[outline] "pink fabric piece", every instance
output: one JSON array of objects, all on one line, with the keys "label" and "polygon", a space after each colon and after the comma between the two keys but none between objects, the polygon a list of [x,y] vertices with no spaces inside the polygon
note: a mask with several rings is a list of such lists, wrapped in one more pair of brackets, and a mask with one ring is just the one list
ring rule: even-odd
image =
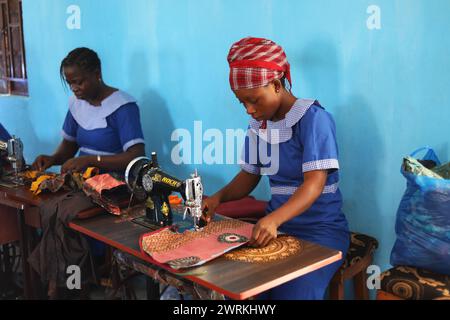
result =
[{"label": "pink fabric piece", "polygon": [[[164,233],[174,233],[168,228],[142,236],[141,246],[143,250],[158,262],[168,264],[173,268],[176,269],[198,266],[218,257],[231,250],[240,247],[249,241],[252,235],[253,225],[249,223],[243,223],[238,228],[223,228],[222,230],[202,235],[193,239],[190,237],[186,236],[186,242],[181,241],[183,244],[174,249],[161,252],[155,252],[147,249],[146,244],[147,240],[158,240],[165,237]],[[183,235],[187,235],[187,233],[195,231],[186,231]],[[180,241],[180,237],[176,240]],[[201,233],[203,231],[196,231]],[[150,237],[157,237],[153,239]]]},{"label": "pink fabric piece", "polygon": [[120,186],[125,185],[125,182],[117,180],[109,174],[101,174],[103,175],[98,175],[91,178],[85,181],[85,184],[98,193],[101,194],[101,192],[105,190],[109,190]]},{"label": "pink fabric piece", "polygon": [[125,193],[124,195],[122,188],[126,190],[126,183],[118,180],[113,177],[109,174],[101,174],[93,177],[85,181],[83,185],[83,190],[85,194],[92,198],[93,201],[98,204],[104,208],[109,212],[115,215],[121,215],[120,200],[124,197],[129,196]]}]

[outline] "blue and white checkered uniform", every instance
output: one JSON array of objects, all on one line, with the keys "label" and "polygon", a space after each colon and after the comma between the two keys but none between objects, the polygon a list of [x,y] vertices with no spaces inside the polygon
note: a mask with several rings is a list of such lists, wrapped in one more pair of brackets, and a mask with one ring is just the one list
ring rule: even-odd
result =
[{"label": "blue and white checkered uniform", "polygon": [[[254,174],[268,175],[271,189],[271,199],[266,209],[267,213],[273,212],[287,202],[293,194],[304,181],[304,173],[317,170],[328,170],[326,185],[321,195],[309,209],[282,225],[279,230],[304,240],[320,244],[341,251],[345,257],[349,244],[349,235],[347,221],[342,211],[342,197],[339,187],[339,172],[338,149],[336,139],[335,124],[331,115],[315,100],[298,99],[284,119],[276,122],[267,121],[267,130],[260,130],[261,122],[251,120],[244,145],[241,168],[245,171]],[[340,261],[273,289],[263,294],[261,298],[278,299],[322,299],[329,282],[343,261]]]},{"label": "blue and white checkered uniform", "polygon": [[70,98],[69,107],[62,130],[62,134],[64,139],[77,142],[79,148],[79,155],[114,155],[124,152],[131,147],[137,144],[144,143],[144,139],[140,119],[139,109],[134,98],[121,91],[117,91],[105,99],[99,107],[90,105],[87,101],[81,100],[73,96]]}]

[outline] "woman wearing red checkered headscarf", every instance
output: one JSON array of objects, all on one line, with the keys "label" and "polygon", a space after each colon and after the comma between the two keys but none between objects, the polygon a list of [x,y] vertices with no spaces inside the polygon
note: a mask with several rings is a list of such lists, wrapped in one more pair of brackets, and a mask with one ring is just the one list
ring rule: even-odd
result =
[{"label": "woman wearing red checkered headscarf", "polygon": [[[228,57],[230,72],[229,78],[232,91],[251,117],[242,157],[241,172],[226,186],[204,202],[209,218],[220,203],[242,198],[250,194],[260,181],[262,175],[268,175],[271,188],[271,197],[266,210],[266,216],[258,221],[254,228],[250,244],[259,247],[264,246],[277,237],[277,232],[281,231],[299,238],[338,250],[345,256],[349,245],[349,234],[347,221],[342,211],[342,197],[338,186],[339,176],[338,148],[336,141],[335,124],[330,114],[314,99],[299,99],[291,93],[292,84],[290,66],[283,48],[270,40],[258,38],[245,38],[232,45]],[[344,260],[339,261],[291,281],[262,294],[261,298],[272,299],[323,299],[327,285]]]}]

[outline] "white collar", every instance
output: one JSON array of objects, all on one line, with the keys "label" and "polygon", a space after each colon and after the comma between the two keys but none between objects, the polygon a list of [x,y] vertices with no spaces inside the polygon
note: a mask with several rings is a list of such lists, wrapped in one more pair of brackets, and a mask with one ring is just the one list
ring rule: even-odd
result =
[{"label": "white collar", "polygon": [[285,142],[292,138],[292,127],[299,122],[309,109],[312,105],[316,103],[320,105],[316,100],[308,99],[298,99],[286,115],[284,119],[275,122],[271,121],[267,121],[267,129],[261,129],[262,121],[258,121],[254,119],[250,119],[250,129],[257,135],[264,140],[272,144],[277,144]]},{"label": "white collar", "polygon": [[75,96],[71,96],[69,100],[69,109],[76,122],[85,130],[93,130],[107,127],[106,118],[122,106],[129,103],[136,102],[134,98],[125,92],[118,90],[113,93],[102,101],[100,106],[94,106],[84,100],[78,99]]}]

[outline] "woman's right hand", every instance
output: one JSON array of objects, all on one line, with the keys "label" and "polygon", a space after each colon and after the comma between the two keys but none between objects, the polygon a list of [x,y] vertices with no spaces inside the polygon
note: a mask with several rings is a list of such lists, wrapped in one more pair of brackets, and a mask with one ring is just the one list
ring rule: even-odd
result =
[{"label": "woman's right hand", "polygon": [[203,219],[208,223],[211,221],[214,216],[217,207],[220,205],[221,201],[220,197],[217,195],[213,195],[213,196],[203,199],[202,206],[202,212],[204,212]]},{"label": "woman's right hand", "polygon": [[55,161],[55,158],[52,156],[45,155],[42,155],[38,156],[32,165],[32,169],[34,170],[41,171],[41,172],[54,165]]}]

